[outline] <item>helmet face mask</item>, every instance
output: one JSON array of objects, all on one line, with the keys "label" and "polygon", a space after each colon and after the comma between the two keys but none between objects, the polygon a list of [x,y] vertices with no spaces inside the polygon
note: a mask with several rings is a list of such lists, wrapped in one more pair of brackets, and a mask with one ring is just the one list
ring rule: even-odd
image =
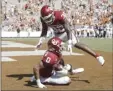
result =
[{"label": "helmet face mask", "polygon": [[66,50],[66,49],[63,42],[62,41],[60,48],[60,52],[61,52],[65,50]]},{"label": "helmet face mask", "polygon": [[45,23],[49,24],[53,23],[54,19],[54,13],[50,6],[46,5],[42,7],[41,12],[41,17]]},{"label": "helmet face mask", "polygon": [[41,17],[46,24],[52,24],[54,20],[54,14],[53,13],[51,14],[47,15],[49,16]]}]

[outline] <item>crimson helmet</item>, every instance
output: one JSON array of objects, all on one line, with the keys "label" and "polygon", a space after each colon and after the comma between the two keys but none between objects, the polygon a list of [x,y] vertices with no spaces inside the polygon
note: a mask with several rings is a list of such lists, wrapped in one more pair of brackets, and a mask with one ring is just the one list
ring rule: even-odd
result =
[{"label": "crimson helmet", "polygon": [[41,17],[45,22],[45,23],[49,24],[53,23],[54,19],[54,15],[53,10],[50,6],[46,5],[42,7],[41,10]]},{"label": "crimson helmet", "polygon": [[51,38],[48,42],[48,48],[52,51],[61,52],[63,49],[63,43],[61,39],[57,37],[55,37]]}]

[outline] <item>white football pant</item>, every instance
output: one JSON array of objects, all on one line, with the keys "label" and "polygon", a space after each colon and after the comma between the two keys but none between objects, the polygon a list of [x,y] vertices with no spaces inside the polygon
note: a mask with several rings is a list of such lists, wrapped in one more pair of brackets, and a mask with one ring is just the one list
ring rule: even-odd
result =
[{"label": "white football pant", "polygon": [[[60,38],[60,40],[61,38],[63,42],[67,42],[68,40],[67,33],[65,32],[61,34],[55,34],[55,36]],[[74,45],[78,42],[79,42],[78,38],[76,37],[74,31],[71,32],[72,36],[71,41],[72,39],[72,44]]]},{"label": "white football pant", "polygon": [[57,71],[59,72],[55,71],[54,73],[51,77],[47,78],[40,77],[40,79],[41,83],[45,83],[56,84],[64,84],[62,85],[67,84],[68,84],[72,81],[71,80],[68,76],[65,75],[68,75],[68,71],[65,69],[61,70],[63,71]]}]

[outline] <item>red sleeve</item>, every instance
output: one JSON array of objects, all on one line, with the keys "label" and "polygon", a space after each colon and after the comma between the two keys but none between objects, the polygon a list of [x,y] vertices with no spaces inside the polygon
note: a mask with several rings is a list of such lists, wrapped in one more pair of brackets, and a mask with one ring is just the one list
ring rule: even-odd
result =
[{"label": "red sleeve", "polygon": [[63,23],[65,23],[65,13],[63,11],[59,11],[59,20]]}]

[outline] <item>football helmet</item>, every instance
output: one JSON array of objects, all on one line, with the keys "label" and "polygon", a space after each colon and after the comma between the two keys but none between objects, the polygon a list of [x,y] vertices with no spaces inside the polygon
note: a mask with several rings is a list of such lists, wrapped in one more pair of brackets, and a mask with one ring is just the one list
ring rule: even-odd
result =
[{"label": "football helmet", "polygon": [[48,42],[48,46],[49,50],[54,51],[59,53],[64,49],[62,40],[61,39],[57,37],[55,37],[51,38]]},{"label": "football helmet", "polygon": [[44,5],[41,9],[41,17],[42,19],[45,23],[49,24],[53,23],[54,19],[55,19],[53,10],[50,6],[46,5]]}]

